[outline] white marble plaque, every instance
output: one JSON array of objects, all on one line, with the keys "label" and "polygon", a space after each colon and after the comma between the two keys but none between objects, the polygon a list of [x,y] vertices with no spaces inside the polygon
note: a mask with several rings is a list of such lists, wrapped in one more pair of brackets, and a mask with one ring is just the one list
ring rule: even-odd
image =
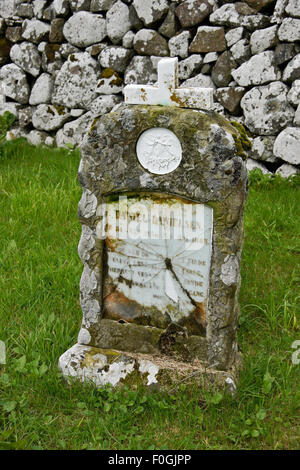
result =
[{"label": "white marble plaque", "polygon": [[[109,236],[106,240],[107,264],[107,273],[105,299],[106,309],[109,317],[135,321],[136,317],[155,310],[160,312],[174,322],[179,322],[186,317],[193,316],[195,321],[204,325],[208,295],[212,244],[213,212],[210,207],[170,196],[161,198],[156,195],[151,196],[134,196],[127,199],[127,211],[124,211],[124,197],[122,201],[122,219],[113,216],[113,212],[120,214],[117,201],[107,204],[110,223],[110,233],[115,233],[114,238]],[[112,230],[112,222],[118,219],[118,226],[122,228],[123,240],[118,237],[118,230]],[[127,224],[127,236],[123,229]]]},{"label": "white marble plaque", "polygon": [[142,133],[137,143],[136,150],[138,159],[143,167],[152,173],[161,175],[169,173],[175,170],[179,166],[182,156],[182,150],[180,141],[172,131],[164,128],[151,128]]}]

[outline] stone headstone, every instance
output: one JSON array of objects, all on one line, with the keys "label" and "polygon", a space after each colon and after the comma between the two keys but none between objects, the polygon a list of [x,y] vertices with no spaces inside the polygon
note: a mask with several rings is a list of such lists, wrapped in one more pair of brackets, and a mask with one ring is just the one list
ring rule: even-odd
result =
[{"label": "stone headstone", "polygon": [[236,335],[238,316],[238,295],[240,283],[240,264],[243,236],[243,212],[246,195],[247,172],[241,151],[241,135],[227,120],[209,109],[212,105],[212,89],[177,88],[177,59],[164,59],[159,62],[157,86],[129,85],[124,90],[125,102],[94,121],[81,146],[82,156],[79,172],[83,193],[79,206],[79,217],[83,228],[78,252],[84,265],[80,286],[80,297],[83,319],[77,343],[61,356],[59,365],[64,375],[92,381],[99,387],[107,383],[115,385],[121,382],[164,385],[193,376],[232,384],[234,369],[238,362]]}]

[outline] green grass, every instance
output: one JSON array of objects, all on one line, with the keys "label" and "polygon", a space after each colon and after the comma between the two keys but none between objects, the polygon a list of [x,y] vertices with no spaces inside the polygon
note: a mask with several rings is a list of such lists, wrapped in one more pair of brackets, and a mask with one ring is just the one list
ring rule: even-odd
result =
[{"label": "green grass", "polygon": [[0,448],[55,449],[300,449],[300,366],[292,363],[292,342],[300,340],[299,291],[299,245],[300,205],[298,184],[276,178],[252,177],[245,215],[245,241],[242,266],[241,311],[239,342],[245,359],[236,396],[182,386],[171,395],[160,392],[148,393],[144,390],[114,389],[97,390],[91,386],[78,383],[67,385],[56,368],[59,356],[76,342],[81,322],[81,312],[79,304],[79,283],[82,267],[76,251],[81,229],[77,217],[77,205],[82,193],[77,180],[78,152],[37,148],[19,143],[19,147],[0,159],[0,337],[6,343],[8,364],[0,366]]}]

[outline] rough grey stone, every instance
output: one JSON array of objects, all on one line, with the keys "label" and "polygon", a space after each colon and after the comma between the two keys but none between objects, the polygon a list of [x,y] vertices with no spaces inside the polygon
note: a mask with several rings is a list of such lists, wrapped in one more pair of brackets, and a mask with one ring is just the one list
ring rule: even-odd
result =
[{"label": "rough grey stone", "polygon": [[74,12],[82,11],[91,9],[90,8],[90,6],[91,0],[69,0],[71,10]]},{"label": "rough grey stone", "polygon": [[56,145],[59,147],[63,147],[67,144],[71,144],[77,147],[81,143],[85,134],[92,123],[94,118],[93,114],[91,112],[87,112],[76,120],[66,123],[63,128],[58,131],[56,135]]},{"label": "rough grey stone", "polygon": [[300,78],[300,54],[297,54],[287,65],[283,72],[283,78],[282,76],[283,81],[292,82],[295,80]]},{"label": "rough grey stone", "polygon": [[263,28],[269,25],[269,19],[268,17],[257,12],[251,8],[247,4],[240,2],[233,4],[226,4],[222,6],[211,14],[209,18],[211,23],[214,24],[228,26],[233,28],[242,26],[251,31],[256,29]]},{"label": "rough grey stone", "polygon": [[134,0],[133,5],[139,18],[140,18],[145,26],[149,26],[155,22],[162,19],[167,12],[169,7],[168,0],[147,0],[145,3],[145,0]]},{"label": "rough grey stone", "polygon": [[241,99],[245,93],[245,88],[241,87],[224,87],[222,88],[218,88],[215,92],[216,99],[221,103],[224,108],[228,110],[231,113],[235,114],[240,108],[240,103]]},{"label": "rough grey stone", "polygon": [[288,178],[295,175],[300,173],[299,169],[296,167],[292,165],[288,164],[283,164],[277,169],[275,173],[280,175],[284,178]]},{"label": "rough grey stone", "polygon": [[117,0],[91,0],[91,6],[90,8],[92,12],[106,11],[110,9]]},{"label": "rough grey stone", "polygon": [[192,52],[211,52],[224,51],[226,48],[226,43],[225,39],[224,28],[211,26],[199,26],[196,34],[190,46],[189,51]]},{"label": "rough grey stone", "polygon": [[16,15],[17,11],[17,2],[14,0],[1,0],[0,5],[0,17],[4,18],[8,18],[13,16]]},{"label": "rough grey stone", "polygon": [[4,95],[16,101],[21,104],[27,104],[28,102],[30,90],[27,80],[26,75],[22,69],[18,66],[14,64],[9,64],[3,66],[0,70],[0,77],[2,84],[2,91]]},{"label": "rough grey stone", "polygon": [[48,36],[50,30],[50,26],[46,23],[36,19],[31,19],[33,20],[25,20],[23,23],[23,30],[22,37],[26,40],[30,41],[36,44],[40,43],[43,40]]},{"label": "rough grey stone", "polygon": [[245,39],[241,39],[231,47],[230,51],[234,60],[238,63],[236,64],[241,64],[250,59],[251,55],[251,49],[249,44],[247,40]]},{"label": "rough grey stone", "polygon": [[278,33],[278,37],[280,41],[285,41],[290,42],[299,41],[300,39],[300,19],[289,18],[285,18],[279,28]]},{"label": "rough grey stone", "polygon": [[188,79],[184,81],[181,85],[181,87],[196,87],[211,88],[215,89],[216,88],[212,80],[209,76],[208,76],[201,73],[193,77]]},{"label": "rough grey stone", "polygon": [[231,73],[235,81],[241,86],[258,85],[281,79],[281,73],[276,64],[274,58],[274,51],[265,51],[254,56],[248,61],[244,63],[238,68]]},{"label": "rough grey stone", "polygon": [[179,19],[181,24],[183,28],[188,28],[200,24],[213,10],[213,2],[210,0],[187,0],[182,3],[176,8],[176,14]]},{"label": "rough grey stone", "polygon": [[65,59],[67,59],[70,54],[73,54],[77,52],[81,52],[79,48],[76,47],[71,44],[67,43],[63,43],[59,48],[59,52],[61,56]]},{"label": "rough grey stone", "polygon": [[299,106],[298,105],[300,102],[300,79],[296,80],[292,83],[292,86],[287,95],[287,98],[290,103],[295,106]]},{"label": "rough grey stone", "polygon": [[65,22],[63,18],[56,18],[51,22],[49,38],[49,41],[53,43],[60,43],[64,40],[63,31],[64,24]]},{"label": "rough grey stone", "polygon": [[294,116],[294,110],[288,102],[287,99],[287,94],[288,90],[287,86],[280,82],[274,82],[268,85],[258,87],[254,87],[245,94],[241,101],[241,106],[244,112],[246,126],[250,129],[251,132],[257,135],[275,135],[288,125],[292,123]]},{"label": "rough grey stone", "polygon": [[169,48],[171,57],[176,57],[187,58],[188,56],[189,43],[190,33],[189,31],[184,31],[171,38],[168,43]]},{"label": "rough grey stone", "polygon": [[18,123],[21,128],[26,128],[32,121],[32,116],[34,109],[32,106],[27,106],[19,109],[18,118]]},{"label": "rough grey stone", "polygon": [[75,46],[81,47],[85,47],[100,42],[105,38],[106,34],[106,22],[104,18],[100,15],[93,14],[85,11],[81,11],[76,13],[71,17],[66,22],[63,29],[63,33],[65,37],[69,43]]},{"label": "rough grey stone", "polygon": [[226,43],[227,43],[227,47],[230,47],[235,44],[241,39],[243,35],[244,29],[243,27],[238,27],[228,31],[225,35]]},{"label": "rough grey stone", "polygon": [[108,36],[113,43],[116,44],[120,42],[125,34],[131,29],[132,25],[129,7],[122,2],[119,0],[108,10],[106,18],[107,32]]},{"label": "rough grey stone", "polygon": [[167,41],[158,33],[154,30],[146,29],[142,29],[135,34],[134,43],[134,48],[137,53],[141,55],[146,55],[169,56],[169,50]]},{"label": "rough grey stone", "polygon": [[29,18],[29,19],[33,18],[34,13],[33,11],[33,7],[31,4],[25,3],[20,3],[16,8],[16,15],[25,18]]},{"label": "rough grey stone", "polygon": [[252,54],[257,54],[271,48],[276,45],[277,35],[277,26],[275,25],[268,28],[261,30],[254,31],[251,36],[250,43]]},{"label": "rough grey stone", "polygon": [[289,0],[285,10],[287,14],[293,17],[300,18],[300,4],[299,0]]},{"label": "rough grey stone", "polygon": [[295,53],[295,48],[294,44],[286,43],[281,43],[276,46],[274,53],[275,51],[275,64],[280,65],[288,61],[294,57]]},{"label": "rough grey stone", "polygon": [[64,123],[70,119],[70,115],[67,109],[62,107],[58,107],[54,105],[44,104],[39,104],[33,114],[32,119],[33,126],[37,129],[43,131],[53,131],[59,129]]},{"label": "rough grey stone", "polygon": [[163,22],[159,28],[158,32],[164,36],[168,38],[174,37],[179,28],[178,23],[178,21],[175,14],[176,3],[171,3],[166,17]]},{"label": "rough grey stone", "polygon": [[71,54],[58,73],[55,80],[55,87],[53,97],[53,103],[65,106],[69,108],[74,108],[81,107],[88,110],[96,96],[96,87],[98,82],[99,68],[98,63],[86,52],[84,53],[79,53]]},{"label": "rough grey stone", "polygon": [[97,84],[96,93],[104,94],[108,95],[112,94],[119,93],[122,91],[123,87],[123,82],[122,78],[118,75],[118,73],[109,68],[105,68],[101,73],[100,78]]},{"label": "rough grey stone", "polygon": [[22,27],[18,26],[14,27],[8,27],[5,34],[7,39],[11,42],[14,43],[18,42],[22,40]]},{"label": "rough grey stone", "polygon": [[65,17],[68,14],[69,10],[69,0],[54,0],[53,3],[53,8],[57,16],[61,16]]},{"label": "rough grey stone", "polygon": [[252,141],[252,146],[249,151],[249,155],[252,159],[256,160],[269,162],[273,163],[277,161],[277,157],[273,153],[273,148],[275,140],[275,136],[257,136]]},{"label": "rough grey stone", "polygon": [[94,100],[94,101],[91,107],[91,112],[95,117],[100,116],[107,113],[111,111],[114,106],[121,102],[121,97],[117,95],[108,95],[100,96]]},{"label": "rough grey stone", "polygon": [[248,171],[249,172],[255,169],[257,169],[261,170],[263,174],[267,174],[271,175],[272,173],[266,169],[266,167],[261,163],[260,163],[257,161],[250,158],[248,158],[246,162],[246,166]]},{"label": "rough grey stone", "polygon": [[295,165],[300,165],[300,127],[287,127],[278,135],[275,141],[273,150],[275,155],[279,158],[290,164]]},{"label": "rough grey stone", "polygon": [[231,79],[231,72],[235,69],[237,65],[229,51],[224,51],[218,58],[212,70],[211,77],[213,81],[217,87],[226,87],[230,83]]},{"label": "rough grey stone", "polygon": [[36,105],[44,103],[50,103],[53,91],[54,86],[54,82],[53,77],[49,74],[43,72],[37,79],[31,91],[29,102],[30,105]]},{"label": "rough grey stone", "polygon": [[150,58],[151,57],[140,56],[136,55],[138,56],[134,56],[126,70],[124,78],[124,83],[129,84],[133,83],[140,84],[155,83],[157,79],[157,73]]},{"label": "rough grey stone", "polygon": [[135,35],[135,33],[134,32],[130,30],[124,35],[122,39],[122,43],[123,47],[128,48],[130,48],[129,49],[133,47],[133,43]]},{"label": "rough grey stone", "polygon": [[42,19],[43,15],[43,13],[47,5],[47,0],[34,0],[33,3],[33,9],[34,17],[38,19]]},{"label": "rough grey stone", "polygon": [[46,144],[46,140],[50,137],[46,132],[35,130],[31,130],[27,136],[27,140],[29,144],[36,146],[38,146]]},{"label": "rough grey stone", "polygon": [[218,53],[214,52],[206,53],[203,59],[203,64],[207,64],[209,63],[216,62],[219,56],[218,57]]},{"label": "rough grey stone", "polygon": [[133,53],[132,51],[120,46],[108,46],[100,52],[99,59],[100,65],[105,68],[109,67],[118,72],[124,72],[128,64],[132,57]]},{"label": "rough grey stone", "polygon": [[15,44],[12,48],[10,52],[10,56],[12,61],[26,72],[27,72],[35,77],[37,77],[39,74],[41,66],[41,57],[36,46],[33,43],[23,42],[19,44]]}]

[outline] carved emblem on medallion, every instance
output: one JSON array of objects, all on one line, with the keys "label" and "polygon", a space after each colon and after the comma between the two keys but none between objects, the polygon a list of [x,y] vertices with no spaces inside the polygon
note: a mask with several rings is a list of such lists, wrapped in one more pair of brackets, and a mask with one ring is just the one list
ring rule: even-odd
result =
[{"label": "carved emblem on medallion", "polygon": [[139,161],[143,167],[152,173],[161,175],[169,173],[175,170],[180,164],[182,156],[182,148],[179,140],[173,132],[164,128],[153,128],[147,130],[141,134],[136,146],[137,156]]}]

